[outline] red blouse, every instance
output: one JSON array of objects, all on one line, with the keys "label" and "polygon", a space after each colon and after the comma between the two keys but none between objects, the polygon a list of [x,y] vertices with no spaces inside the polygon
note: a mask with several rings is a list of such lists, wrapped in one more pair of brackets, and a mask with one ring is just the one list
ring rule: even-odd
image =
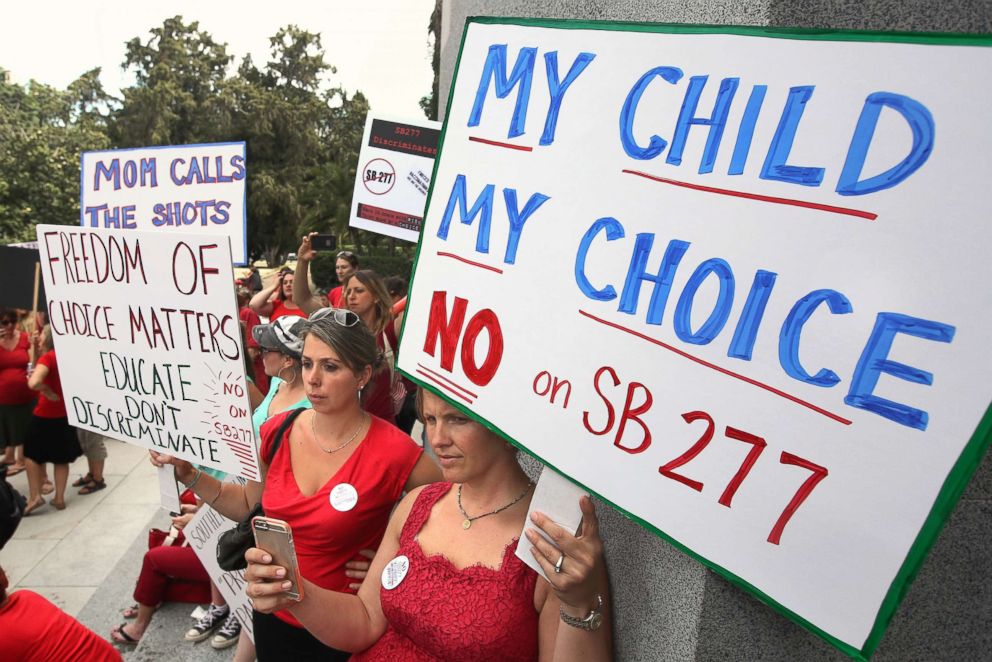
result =
[{"label": "red blouse", "polygon": [[0,404],[7,405],[16,405],[25,404],[34,400],[35,394],[27,385],[27,365],[29,361],[29,351],[30,343],[26,333],[21,332],[16,346],[10,351],[0,346]]},{"label": "red blouse", "polygon": [[[291,427],[268,466],[261,503],[266,516],[286,521],[291,526],[301,575],[324,589],[354,593],[348,586],[353,580],[345,575],[345,563],[360,559],[358,552],[364,549],[378,549],[390,515],[423,451],[409,436],[382,420],[372,417],[369,431],[342,467],[311,497],[301,493],[292,470],[289,439]],[[290,411],[272,417],[261,426],[262,458],[269,456],[276,431]],[[357,494],[357,501],[350,510],[339,510],[332,504],[332,492],[340,485],[350,485]],[[283,621],[298,626],[298,621],[288,612],[280,611],[275,614]]]},{"label": "red blouse", "polygon": [[272,303],[272,310],[268,318],[270,324],[280,317],[289,316],[294,316],[306,318],[306,313],[300,308],[288,308],[285,301],[277,300]]},{"label": "red blouse", "polygon": [[55,352],[54,350],[45,353],[38,359],[37,364],[46,366],[49,371],[43,383],[60,398],[56,401],[51,401],[42,394],[38,394],[38,400],[33,412],[35,416],[42,418],[65,418],[67,415]]},{"label": "red blouse", "polygon": [[108,643],[43,597],[29,590],[19,590],[10,594],[7,602],[0,610],[0,659],[24,662],[48,662],[54,660],[69,660],[89,662],[120,662],[121,655]]},{"label": "red blouse", "polygon": [[539,614],[533,606],[537,574],[514,555],[516,538],[506,546],[499,570],[477,565],[459,570],[443,555],[425,555],[416,538],[434,506],[451,488],[451,483],[437,483],[425,487],[418,496],[402,529],[397,556],[404,555],[409,559],[409,568],[403,580],[393,589],[380,588],[381,605],[389,624],[385,633],[372,647],[351,657],[352,662],[426,662],[438,660],[469,660],[536,661],[538,657],[538,628]]}]

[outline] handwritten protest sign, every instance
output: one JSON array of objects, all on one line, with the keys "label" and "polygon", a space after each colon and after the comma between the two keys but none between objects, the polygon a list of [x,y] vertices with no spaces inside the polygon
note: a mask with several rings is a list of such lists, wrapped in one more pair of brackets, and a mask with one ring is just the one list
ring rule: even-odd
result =
[{"label": "handwritten protest sign", "polygon": [[126,233],[41,224],[37,228],[42,272],[68,416],[70,424],[256,481],[259,476],[247,393],[241,331],[234,293],[230,253],[226,237],[206,235],[189,238],[156,231],[133,230]]},{"label": "handwritten protest sign", "polygon": [[853,656],[866,657],[876,648],[904,590],[988,445],[992,293],[978,285],[992,279],[987,201],[992,131],[973,111],[992,103],[989,86],[973,85],[973,73],[992,67],[992,38],[796,33],[765,30],[472,19],[465,32],[406,316],[399,367],[686,551]]},{"label": "handwritten protest sign", "polygon": [[440,133],[440,123],[426,120],[406,120],[368,114],[366,122],[352,202],[350,225],[359,228],[412,242],[418,241],[424,209]]},{"label": "handwritten protest sign", "polygon": [[246,225],[246,179],[245,142],[128,149],[82,153],[80,223],[84,227],[120,230],[172,230],[179,236],[222,235],[229,237],[234,264],[247,264]]},{"label": "handwritten protest sign", "polygon": [[246,593],[247,584],[244,574],[244,570],[224,571],[217,565],[216,550],[217,542],[223,533],[235,527],[236,523],[224,517],[208,506],[203,505],[184,529],[185,536],[213,583],[221,593],[249,636],[253,639],[252,605]]}]

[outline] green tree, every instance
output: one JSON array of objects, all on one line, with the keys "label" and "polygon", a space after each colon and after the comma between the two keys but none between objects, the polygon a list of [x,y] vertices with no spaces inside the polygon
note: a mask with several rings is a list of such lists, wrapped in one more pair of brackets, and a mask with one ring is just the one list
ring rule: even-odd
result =
[{"label": "green tree", "polygon": [[188,144],[213,140],[229,131],[231,107],[225,101],[223,94],[228,67],[233,58],[227,54],[226,44],[218,43],[194,21],[186,25],[180,15],[165,20],[161,27],[153,28],[147,42],[136,37],[127,42],[123,69],[133,71],[136,84],[123,90],[123,103],[112,124],[111,136],[116,147]]},{"label": "green tree", "polygon": [[34,225],[39,223],[76,224],[79,219],[80,154],[84,151],[107,148],[110,144],[107,134],[108,114],[114,100],[105,94],[99,81],[99,68],[86,72],[64,91],[32,81],[26,87],[7,82],[6,72],[0,69],[0,244],[34,239]]}]

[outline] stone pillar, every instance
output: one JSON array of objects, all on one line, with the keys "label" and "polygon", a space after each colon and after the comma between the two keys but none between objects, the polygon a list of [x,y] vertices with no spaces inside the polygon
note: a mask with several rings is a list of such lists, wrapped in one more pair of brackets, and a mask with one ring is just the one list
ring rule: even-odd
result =
[{"label": "stone pillar", "polygon": [[[597,502],[612,580],[617,660],[769,660],[782,662],[848,659],[838,651],[602,503]],[[495,0],[445,0],[443,4],[439,110],[444,113],[466,17],[478,15],[736,25],[763,25],[849,29],[954,32],[987,32],[992,30],[992,4],[986,0],[950,0],[945,2],[864,0],[791,0],[717,3],[704,0],[646,2]],[[992,495],[992,461],[986,456],[905,598],[875,656],[874,660],[977,660],[992,657]],[[975,84],[985,84],[990,72],[975,71]],[[530,471],[537,469],[533,461],[525,463]]]}]

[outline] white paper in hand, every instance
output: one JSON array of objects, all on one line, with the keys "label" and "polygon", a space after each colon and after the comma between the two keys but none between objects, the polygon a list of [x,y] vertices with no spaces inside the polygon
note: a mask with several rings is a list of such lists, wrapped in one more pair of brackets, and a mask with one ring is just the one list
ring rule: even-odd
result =
[{"label": "white paper in hand", "polygon": [[539,510],[565,529],[573,533],[577,532],[582,518],[579,500],[582,495],[589,495],[586,491],[551,469],[545,467],[535,489],[534,495],[531,501],[523,531],[521,532],[515,554],[527,565],[547,579],[540,565],[531,552],[532,545],[523,532],[530,528],[534,530],[540,535],[551,542],[545,534],[530,519],[531,513]]},{"label": "white paper in hand", "polygon": [[164,510],[171,513],[181,513],[181,508],[180,497],[178,485],[175,476],[175,466],[168,464],[158,468],[157,472],[159,485],[161,505]]}]

